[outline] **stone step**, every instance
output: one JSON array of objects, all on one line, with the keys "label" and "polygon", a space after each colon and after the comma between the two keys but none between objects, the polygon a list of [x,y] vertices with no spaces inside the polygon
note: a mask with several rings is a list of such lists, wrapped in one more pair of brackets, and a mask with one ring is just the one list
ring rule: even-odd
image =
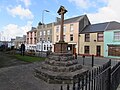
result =
[{"label": "stone step", "polygon": [[45,60],[45,64],[46,63],[50,65],[57,66],[70,66],[78,63],[77,60],[64,61],[60,61],[52,60]]},{"label": "stone step", "polygon": [[48,59],[50,60],[63,61],[69,61],[74,59],[74,56],[72,54],[68,53],[54,53],[50,55],[49,55]]},{"label": "stone step", "polygon": [[56,72],[72,72],[77,70],[82,69],[82,65],[78,64],[76,64],[69,66],[55,66],[48,64],[43,63],[45,64],[40,67],[43,69],[45,69]]},{"label": "stone step", "polygon": [[73,79],[76,80],[74,79],[78,79],[73,77],[79,77],[82,75],[83,75],[89,71],[87,69],[83,69],[77,70],[73,72],[56,72],[45,69],[43,69],[39,67],[40,68],[35,68],[35,76],[47,82],[48,83],[61,84],[66,83],[64,84],[73,83]]}]

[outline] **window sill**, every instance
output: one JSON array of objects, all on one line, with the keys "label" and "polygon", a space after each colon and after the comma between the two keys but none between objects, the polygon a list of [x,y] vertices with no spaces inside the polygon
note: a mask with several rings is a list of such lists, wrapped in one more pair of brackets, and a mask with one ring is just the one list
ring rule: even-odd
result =
[{"label": "window sill", "polygon": [[120,42],[120,40],[113,40],[113,42]]}]

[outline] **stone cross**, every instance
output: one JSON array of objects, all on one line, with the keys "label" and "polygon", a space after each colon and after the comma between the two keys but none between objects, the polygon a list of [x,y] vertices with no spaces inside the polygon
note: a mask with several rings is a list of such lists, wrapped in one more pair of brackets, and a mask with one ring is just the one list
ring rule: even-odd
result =
[{"label": "stone cross", "polygon": [[64,18],[64,14],[68,11],[63,7],[65,6],[61,6],[58,11],[57,13],[60,15],[61,15],[61,26],[60,37],[60,41],[58,42],[64,42],[63,31]]}]

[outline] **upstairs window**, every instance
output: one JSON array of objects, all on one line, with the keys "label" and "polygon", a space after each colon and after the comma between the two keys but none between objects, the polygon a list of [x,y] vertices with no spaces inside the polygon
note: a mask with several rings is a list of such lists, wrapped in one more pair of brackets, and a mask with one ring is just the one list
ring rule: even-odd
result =
[{"label": "upstairs window", "polygon": [[56,39],[57,42],[59,40],[59,36],[57,34]]},{"label": "upstairs window", "polygon": [[89,42],[90,40],[90,34],[85,34],[85,42]]},{"label": "upstairs window", "polygon": [[102,42],[103,40],[103,33],[98,33],[97,36],[97,41]]},{"label": "upstairs window", "polygon": [[70,41],[73,41],[73,34],[70,34]]},{"label": "upstairs window", "polygon": [[50,35],[50,30],[48,30],[47,33],[47,35]]},{"label": "upstairs window", "polygon": [[59,26],[56,26],[56,33],[60,32],[59,31]]},{"label": "upstairs window", "polygon": [[71,33],[74,29],[73,28],[73,24],[70,24],[70,31]]},{"label": "upstairs window", "polygon": [[120,31],[118,32],[114,32],[114,40],[116,41],[120,41]]},{"label": "upstairs window", "polygon": [[42,32],[45,34],[43,35],[46,35],[46,31]]},{"label": "upstairs window", "polygon": [[48,41],[50,41],[50,37],[48,37]]},{"label": "upstairs window", "polygon": [[40,36],[42,36],[42,31],[40,31]]},{"label": "upstairs window", "polygon": [[42,41],[42,38],[40,38],[40,41]]},{"label": "upstairs window", "polygon": [[63,37],[65,42],[66,36],[64,35]]}]

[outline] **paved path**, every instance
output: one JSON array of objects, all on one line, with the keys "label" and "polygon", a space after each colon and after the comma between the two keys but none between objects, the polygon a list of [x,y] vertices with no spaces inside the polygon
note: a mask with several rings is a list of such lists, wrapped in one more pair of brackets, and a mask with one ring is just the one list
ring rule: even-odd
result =
[{"label": "paved path", "polygon": [[44,82],[41,80],[35,77],[34,76],[34,68],[40,65],[37,61],[36,63],[24,65],[14,66],[15,67],[11,66],[13,67],[4,68],[0,69],[0,90],[60,90],[60,85],[48,84],[45,82]]},{"label": "paved path", "polygon": [[2,52],[0,52],[0,68],[5,67],[13,66],[23,64],[27,64],[27,62],[21,61],[16,59],[10,55],[6,54]]}]

